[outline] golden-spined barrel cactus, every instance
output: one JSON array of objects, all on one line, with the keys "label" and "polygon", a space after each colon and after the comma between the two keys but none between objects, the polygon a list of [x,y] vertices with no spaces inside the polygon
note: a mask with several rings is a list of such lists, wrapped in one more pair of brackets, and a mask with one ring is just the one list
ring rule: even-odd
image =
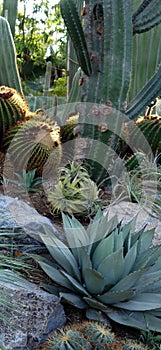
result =
[{"label": "golden-spined barrel cactus", "polygon": [[28,106],[25,100],[15,89],[5,86],[0,86],[0,134],[1,138],[3,137],[8,130],[8,129],[21,121],[25,121],[29,116],[31,112],[30,111]]},{"label": "golden-spined barrel cactus", "polygon": [[54,167],[58,166],[61,159],[61,150],[60,133],[60,129],[56,122],[55,122],[50,118],[44,115],[39,115],[35,114],[28,120],[24,122],[18,124],[14,127],[9,130],[5,138],[4,147],[5,150],[8,149],[8,153],[14,165],[15,170],[18,171],[25,169],[29,171],[36,168],[37,170],[37,174],[42,175],[43,167],[50,156],[50,163],[48,166]]}]

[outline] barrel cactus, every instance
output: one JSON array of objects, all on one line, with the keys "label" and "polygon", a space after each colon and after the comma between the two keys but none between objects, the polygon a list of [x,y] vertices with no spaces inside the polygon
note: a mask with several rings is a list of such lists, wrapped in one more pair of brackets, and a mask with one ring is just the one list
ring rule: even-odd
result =
[{"label": "barrel cactus", "polygon": [[61,156],[60,128],[52,119],[45,116],[35,114],[35,115],[30,118],[26,121],[18,124],[9,130],[5,136],[4,143],[4,150],[6,150],[14,166],[16,172],[25,169],[28,171],[36,169],[37,175],[42,175],[43,167],[50,157],[50,164],[47,165],[50,167],[56,167],[60,164]]},{"label": "barrel cactus", "polygon": [[46,343],[44,347],[43,346],[43,350],[59,350],[63,349],[70,350],[92,350],[92,347],[88,340],[84,338],[83,334],[81,332],[75,331],[71,329],[70,329],[63,331],[64,330],[60,330],[58,334],[58,332],[54,334],[50,338]]},{"label": "barrel cactus", "polygon": [[1,140],[5,134],[8,130],[9,128],[22,121],[25,121],[28,117],[30,115],[30,111],[28,106],[23,96],[14,89],[7,86],[0,86],[0,132]]}]

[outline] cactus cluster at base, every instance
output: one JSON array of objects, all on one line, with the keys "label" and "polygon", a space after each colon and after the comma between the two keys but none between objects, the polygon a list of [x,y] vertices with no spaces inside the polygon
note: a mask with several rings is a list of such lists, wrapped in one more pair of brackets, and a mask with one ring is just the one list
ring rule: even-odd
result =
[{"label": "cactus cluster at base", "polygon": [[76,323],[54,332],[50,337],[45,343],[42,348],[42,350],[87,350],[148,350],[148,347],[138,340],[138,342],[132,339],[124,337],[119,337],[105,324],[100,322],[88,321],[84,321],[81,323]]}]

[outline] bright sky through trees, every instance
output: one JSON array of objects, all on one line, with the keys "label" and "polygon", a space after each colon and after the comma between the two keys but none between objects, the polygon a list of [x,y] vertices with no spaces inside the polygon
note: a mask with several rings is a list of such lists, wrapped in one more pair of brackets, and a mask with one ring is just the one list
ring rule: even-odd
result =
[{"label": "bright sky through trees", "polygon": [[[40,2],[36,0],[28,0],[27,5],[27,10],[30,14],[32,11],[33,3]],[[23,10],[24,5],[22,1],[21,3],[20,0],[18,2],[18,7],[19,11]],[[48,1],[52,4],[50,5],[56,5],[59,1],[60,0],[50,0]]]}]

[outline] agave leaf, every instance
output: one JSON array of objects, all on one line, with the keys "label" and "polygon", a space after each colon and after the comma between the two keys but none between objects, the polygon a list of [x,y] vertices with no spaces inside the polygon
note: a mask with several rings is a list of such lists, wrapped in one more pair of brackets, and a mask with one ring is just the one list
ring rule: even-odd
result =
[{"label": "agave leaf", "polygon": [[121,324],[141,330],[147,331],[152,330],[152,331],[161,332],[161,320],[154,316],[149,312],[148,311],[144,313],[145,312],[135,312],[120,310],[112,310],[114,311],[108,313],[108,317],[114,321]]},{"label": "agave leaf", "polygon": [[114,287],[113,287],[108,291],[114,292],[112,291],[117,291],[117,292],[121,291],[125,291],[136,288],[137,285],[141,277],[141,276],[145,275],[145,272],[148,271],[148,268],[144,268],[137,271],[131,273],[127,276],[123,278],[117,283],[116,283]]},{"label": "agave leaf", "polygon": [[35,258],[35,261],[37,261],[43,270],[53,281],[59,285],[60,285],[67,288],[67,289],[74,290],[73,286],[72,285],[68,279],[63,275],[62,276],[61,270],[56,269],[51,262],[47,261],[49,262],[45,261],[48,260],[40,256]]},{"label": "agave leaf", "polygon": [[138,254],[140,254],[147,250],[151,245],[152,243],[152,241],[154,234],[155,229],[153,229],[143,232],[141,236],[140,237],[138,247]]},{"label": "agave leaf", "polygon": [[149,271],[143,275],[142,275],[137,284],[136,287],[137,292],[147,292],[147,287],[155,287],[155,283],[161,281],[161,270],[154,272],[150,272],[150,268]]},{"label": "agave leaf", "polygon": [[103,276],[100,273],[93,269],[89,268],[84,270],[84,279],[86,286],[87,290],[92,294],[100,294],[102,293],[104,289],[105,283]]},{"label": "agave leaf", "polygon": [[[102,295],[97,297],[99,301],[100,301],[106,304],[106,305],[115,304],[122,301],[130,299],[135,295],[135,291],[131,290],[122,290],[124,291],[108,292],[107,292],[103,294]],[[122,304],[121,302],[120,304]]]},{"label": "agave leaf", "polygon": [[129,250],[124,258],[124,269],[123,273],[122,278],[129,274],[133,269],[133,266],[136,260],[137,256],[137,248],[138,242],[136,242]]},{"label": "agave leaf", "polygon": [[105,305],[99,301],[93,298],[87,297],[83,297],[83,300],[91,307],[95,309],[102,310],[102,311],[107,310],[107,305]]},{"label": "agave leaf", "polygon": [[102,322],[106,324],[110,327],[111,327],[111,325],[106,315],[102,312],[92,308],[91,310],[91,308],[87,308],[86,311],[86,317],[91,320],[96,320],[94,321]]},{"label": "agave leaf", "polygon": [[97,269],[97,271],[101,273],[104,277],[106,285],[110,285],[108,286],[114,285],[119,281],[123,274],[124,267],[123,248],[121,248],[121,249],[106,257],[99,265]]},{"label": "agave leaf", "polygon": [[156,309],[160,307],[161,305],[161,292],[160,294],[152,293],[142,293],[133,297],[132,300],[126,301],[128,302],[123,302],[115,304],[116,307],[128,310],[135,311],[144,311]]},{"label": "agave leaf", "polygon": [[149,249],[136,257],[136,260],[133,267],[133,271],[134,271],[147,266],[154,265],[157,261],[157,260],[161,255],[161,246],[157,245],[159,246],[154,246]]},{"label": "agave leaf", "polygon": [[82,309],[86,308],[87,304],[86,306],[86,303],[82,300],[83,299],[75,294],[69,293],[60,293],[60,297],[65,301],[74,306],[80,308],[78,309]]},{"label": "agave leaf", "polygon": [[155,263],[151,263],[152,266],[149,271],[152,272],[158,272],[156,271],[161,270],[161,256],[160,256],[156,259]]},{"label": "agave leaf", "polygon": [[80,247],[82,248],[76,248],[77,250],[77,254],[79,254],[79,267],[83,278],[84,280],[84,271],[87,269],[91,269],[92,267],[92,265],[89,255],[88,255],[85,247]]},{"label": "agave leaf", "polygon": [[78,266],[76,260],[73,255],[69,249],[62,241],[55,237],[54,236],[53,234],[48,231],[46,235],[40,235],[41,238],[44,243],[49,251],[54,260],[61,266],[70,274],[76,277],[80,280],[81,280],[80,272],[78,268]]},{"label": "agave leaf", "polygon": [[84,295],[90,296],[89,295],[89,294],[85,288],[84,288],[82,284],[81,284],[75,279],[70,275],[69,276],[66,272],[62,271],[61,270],[62,275],[66,277],[67,279],[71,284],[74,290]]},{"label": "agave leaf", "polygon": [[[102,216],[99,220],[91,222],[87,228],[87,233],[90,238],[90,243],[96,242],[95,246],[94,244],[94,249],[100,241],[101,240],[106,237],[110,235],[116,228],[118,224],[118,220],[116,216],[109,220],[107,216]],[[92,242],[91,241],[92,238]]]},{"label": "agave leaf", "polygon": [[70,244],[73,244],[73,235],[75,235],[74,240],[75,238],[75,247],[86,246],[89,244],[88,236],[85,229],[78,220],[73,217],[72,218],[69,218],[69,216],[62,214],[63,224],[65,233],[69,246],[73,247],[74,246]]},{"label": "agave leaf", "polygon": [[113,253],[114,249],[114,234],[112,234],[106,238],[102,240],[101,241],[97,246],[92,256],[92,261],[94,268],[96,268],[97,270],[98,267],[104,259],[108,256]]}]

